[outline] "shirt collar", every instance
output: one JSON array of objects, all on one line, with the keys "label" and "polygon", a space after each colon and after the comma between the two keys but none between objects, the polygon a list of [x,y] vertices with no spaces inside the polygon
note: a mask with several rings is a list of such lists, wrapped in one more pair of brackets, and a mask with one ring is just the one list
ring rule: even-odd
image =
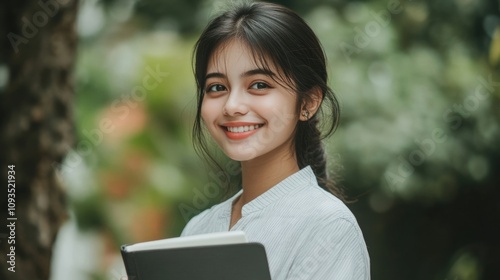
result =
[{"label": "shirt collar", "polygon": [[[291,175],[280,182],[256,198],[244,205],[242,209],[242,217],[243,217],[251,213],[262,209],[276,201],[292,191],[311,185],[317,185],[316,177],[310,166],[307,166]],[[244,190],[240,190],[234,195],[226,201],[226,211],[224,211],[226,216],[230,216],[232,203],[242,192]]]}]

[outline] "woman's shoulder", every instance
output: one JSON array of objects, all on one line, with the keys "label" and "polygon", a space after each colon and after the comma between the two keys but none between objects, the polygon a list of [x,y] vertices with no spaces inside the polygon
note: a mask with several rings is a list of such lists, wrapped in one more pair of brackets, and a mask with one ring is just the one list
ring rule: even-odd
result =
[{"label": "woman's shoulder", "polygon": [[297,205],[298,209],[297,210],[303,213],[307,213],[316,219],[336,219],[334,218],[351,220],[355,218],[351,211],[341,199],[317,185],[313,184],[307,188],[303,188],[292,197],[293,203]]},{"label": "woman's shoulder", "polygon": [[289,217],[294,220],[295,227],[303,229],[313,235],[320,235],[324,234],[329,235],[334,232],[355,236],[362,241],[363,235],[358,223],[354,215],[344,202],[329,192],[323,189],[319,186],[313,184],[307,187],[301,189],[288,198],[287,204],[283,204],[283,208],[287,209],[285,216]]},{"label": "woman's shoulder", "polygon": [[305,214],[302,216],[303,222],[303,227],[308,229],[310,235],[307,239],[311,240],[317,238],[322,239],[327,236],[330,241],[345,242],[357,246],[364,251],[366,250],[362,231],[354,215],[344,202],[329,192],[318,186],[314,186],[311,188],[305,189],[303,193],[297,193],[298,196],[309,196],[307,202],[299,203],[299,211]]}]

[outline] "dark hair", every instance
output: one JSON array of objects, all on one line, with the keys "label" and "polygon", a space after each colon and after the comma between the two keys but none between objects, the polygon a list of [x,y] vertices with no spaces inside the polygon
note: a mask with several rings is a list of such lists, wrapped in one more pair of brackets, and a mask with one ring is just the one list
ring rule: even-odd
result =
[{"label": "dark hair", "polygon": [[[250,47],[256,63],[269,71],[270,63],[280,70],[282,80],[297,93],[297,115],[301,109],[301,104],[311,99],[311,93],[313,89],[320,89],[323,97],[322,104],[319,111],[307,121],[299,121],[295,131],[294,144],[299,168],[310,165],[321,187],[329,191],[343,200],[344,196],[340,188],[336,187],[328,175],[325,153],[321,140],[332,134],[338,125],[340,110],[338,102],[332,90],[327,84],[328,80],[325,55],[319,40],[311,29],[299,15],[287,8],[276,4],[261,2],[239,4],[213,19],[204,30],[196,43],[193,53],[193,68],[197,86],[197,111],[193,129],[194,147],[197,152],[215,163],[218,168],[222,169],[210,154],[208,150],[201,119],[201,107],[204,95],[205,78],[209,61],[214,52],[223,44],[233,39],[239,39]],[[320,119],[326,129],[323,135],[318,127]],[[323,112],[324,102],[331,110],[327,113]]]}]

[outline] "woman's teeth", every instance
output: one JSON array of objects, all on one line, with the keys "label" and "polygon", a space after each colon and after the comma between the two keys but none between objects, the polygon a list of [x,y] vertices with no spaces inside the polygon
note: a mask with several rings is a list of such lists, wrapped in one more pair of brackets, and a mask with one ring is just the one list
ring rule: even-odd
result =
[{"label": "woman's teeth", "polygon": [[251,125],[249,126],[230,127],[226,127],[227,131],[235,133],[238,133],[250,131],[261,127],[263,125]]}]

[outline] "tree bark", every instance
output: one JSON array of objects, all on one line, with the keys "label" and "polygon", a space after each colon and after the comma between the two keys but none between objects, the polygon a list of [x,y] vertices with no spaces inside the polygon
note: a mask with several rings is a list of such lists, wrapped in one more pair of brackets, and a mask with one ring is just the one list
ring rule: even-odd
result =
[{"label": "tree bark", "polygon": [[[49,279],[52,247],[59,229],[66,217],[66,202],[64,189],[56,174],[56,168],[75,141],[72,107],[74,93],[73,70],[77,41],[75,27],[77,7],[77,0],[23,0],[19,1],[3,1],[0,5],[0,35],[3,39],[0,52],[0,181],[2,185],[0,227],[0,279]],[[8,187],[8,170],[15,170],[15,186]],[[15,208],[8,211],[7,199],[13,192],[15,196]],[[13,258],[7,254],[15,252],[15,273],[8,269],[14,264],[7,262]],[[8,82],[2,84],[2,74],[8,73]],[[15,223],[15,229],[5,226]],[[9,165],[15,166],[9,169]]]}]

